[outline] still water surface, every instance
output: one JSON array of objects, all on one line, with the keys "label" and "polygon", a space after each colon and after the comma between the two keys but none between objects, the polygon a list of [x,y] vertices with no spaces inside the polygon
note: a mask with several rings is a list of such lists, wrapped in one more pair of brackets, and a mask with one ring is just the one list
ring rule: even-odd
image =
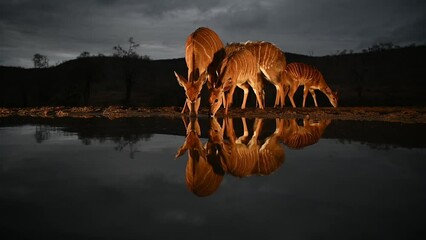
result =
[{"label": "still water surface", "polygon": [[331,239],[408,239],[415,236],[426,236],[423,223],[426,211],[426,162],[425,125],[404,125],[393,123],[370,122],[326,121],[233,119],[229,121],[202,119],[184,122],[180,119],[139,118],[135,119],[48,120],[0,119],[0,223],[2,239],[176,239],[257,239]]}]

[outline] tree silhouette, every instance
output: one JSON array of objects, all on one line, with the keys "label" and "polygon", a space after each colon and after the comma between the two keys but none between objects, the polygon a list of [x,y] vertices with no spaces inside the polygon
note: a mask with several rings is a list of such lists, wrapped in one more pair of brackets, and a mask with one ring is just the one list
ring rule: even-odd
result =
[{"label": "tree silhouette", "polygon": [[116,52],[112,54],[114,55],[112,56],[119,57],[123,57],[138,58],[139,56],[136,51],[140,44],[136,43],[133,41],[133,37],[130,37],[128,40],[129,45],[128,50],[123,49],[120,45],[114,46],[113,49]]},{"label": "tree silhouette", "polygon": [[34,53],[33,59],[32,59],[34,63],[34,67],[37,68],[47,68],[49,65],[49,58],[48,60],[47,56],[36,53],[35,55]]},{"label": "tree silhouette", "polygon": [[90,57],[90,52],[86,51],[82,52],[77,58],[83,58]]},{"label": "tree silhouette", "polygon": [[128,106],[131,102],[132,91],[135,81],[135,75],[137,71],[138,65],[138,59],[146,60],[150,60],[149,56],[145,55],[141,56],[135,50],[141,45],[135,42],[131,36],[128,40],[129,45],[127,50],[119,45],[113,47],[114,52],[113,55],[115,57],[119,57],[124,59],[124,77],[126,89],[125,92],[124,104]]},{"label": "tree silhouette", "polygon": [[398,45],[394,45],[394,44],[390,42],[386,42],[384,43],[380,43],[374,44],[370,47],[367,48],[369,49],[364,49],[363,51],[364,53],[371,52],[380,52],[392,49],[397,49],[402,48]]}]

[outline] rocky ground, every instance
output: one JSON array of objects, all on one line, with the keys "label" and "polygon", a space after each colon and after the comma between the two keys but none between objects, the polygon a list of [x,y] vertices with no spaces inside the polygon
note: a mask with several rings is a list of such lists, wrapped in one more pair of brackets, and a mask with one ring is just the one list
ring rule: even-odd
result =
[{"label": "rocky ground", "polygon": [[[267,108],[263,110],[252,108],[248,108],[243,110],[236,108],[230,109],[229,117],[242,117],[253,118],[257,117],[266,118],[302,118],[346,120],[373,121],[399,122],[402,123],[426,123],[426,107],[361,107],[317,108],[313,107],[305,108],[293,108],[288,107],[281,109]],[[50,107],[28,108],[0,108],[0,117],[11,117],[15,116],[28,117],[59,118],[65,117],[80,118],[86,118],[103,117],[111,119],[129,117],[145,117],[158,116],[172,118],[182,116],[180,107],[175,107],[149,108],[143,107],[133,107],[111,106],[109,107]],[[199,117],[208,117],[208,108],[202,108],[199,113]],[[218,111],[217,117],[223,117],[222,111]]]}]

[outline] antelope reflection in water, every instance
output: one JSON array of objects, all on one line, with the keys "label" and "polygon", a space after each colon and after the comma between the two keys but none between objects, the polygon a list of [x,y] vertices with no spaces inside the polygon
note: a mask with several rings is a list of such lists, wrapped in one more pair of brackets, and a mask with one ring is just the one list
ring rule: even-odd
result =
[{"label": "antelope reflection in water", "polygon": [[264,120],[259,118],[255,119],[251,136],[245,117],[241,119],[243,130],[243,134],[238,137],[234,128],[234,122],[232,118],[224,118],[221,125],[216,118],[210,118],[210,127],[207,134],[209,139],[204,145],[200,139],[201,134],[200,127],[197,118],[190,118],[189,125],[183,117],[183,119],[187,132],[185,141],[176,154],[176,158],[181,156],[188,150],[188,159],[186,167],[186,184],[189,190],[198,196],[208,196],[214,193],[219,187],[226,173],[236,177],[245,177],[253,175],[269,175],[278,169],[284,163],[285,157],[285,152],[284,145],[294,149],[299,149],[316,143],[322,135],[326,127],[330,124],[331,120],[318,121],[308,120],[304,120],[304,125],[300,127],[295,119],[275,119],[275,131],[264,140],[258,139],[262,131]]},{"label": "antelope reflection in water", "polygon": [[199,123],[197,118],[190,118],[190,122],[188,126],[184,117],[183,119],[187,132],[184,144],[179,149],[176,155],[176,159],[188,151],[188,159],[186,167],[186,184],[189,190],[198,196],[202,197],[210,195],[217,190],[223,178],[224,173],[221,164],[220,158],[214,149],[208,151],[207,148],[215,148],[212,144],[203,145],[199,137],[201,134]]},{"label": "antelope reflection in water", "polygon": [[263,119],[256,119],[253,128],[253,133],[250,139],[246,119],[241,117],[243,128],[243,135],[239,137],[236,136],[232,118],[225,118],[224,120],[228,141],[222,141],[222,148],[224,160],[226,168],[226,172],[234,176],[240,177],[244,177],[252,175],[269,175],[277,169],[283,164],[285,156],[284,149],[278,140],[278,136],[281,131],[278,129],[262,143],[259,138],[263,125]]},{"label": "antelope reflection in water", "polygon": [[296,119],[279,119],[280,123],[278,123],[284,131],[281,133],[281,137],[285,145],[293,149],[300,149],[308,146],[317,143],[325,131],[325,130],[332,121],[329,119],[321,120],[303,119],[303,126],[298,124]]}]

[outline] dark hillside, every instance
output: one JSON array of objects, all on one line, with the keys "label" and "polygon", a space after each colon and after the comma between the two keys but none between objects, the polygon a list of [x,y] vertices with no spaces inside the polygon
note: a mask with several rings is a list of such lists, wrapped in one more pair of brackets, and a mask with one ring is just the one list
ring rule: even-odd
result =
[{"label": "dark hillside", "polygon": [[0,73],[2,85],[0,92],[0,106],[9,107],[65,105],[67,106],[96,105],[102,106],[115,104],[160,106],[177,104],[177,98],[183,98],[184,94],[174,78],[173,70],[187,72],[184,59],[151,61],[144,60],[106,57],[91,57],[72,60],[58,66],[44,69],[28,69],[4,67],[0,67]]},{"label": "dark hillside", "polygon": [[[187,71],[184,59],[160,60],[151,61],[133,58],[99,57],[87,57],[69,61],[55,67],[39,69],[28,69],[9,67],[0,67],[0,107],[52,106],[59,105],[72,106],[95,105],[99,106],[112,105],[151,106],[182,106],[185,98],[183,89],[178,84],[173,73],[174,70],[186,77]],[[339,91],[339,105],[344,106],[424,106],[426,102],[424,91],[426,84],[424,73],[425,67],[422,58],[426,53],[426,46],[419,46],[377,52],[319,57],[315,57],[286,53],[287,63],[300,61],[314,65],[323,73],[330,87]],[[271,84],[266,83],[267,106],[273,105],[275,89]],[[318,93],[317,97],[321,106],[330,106],[324,94]],[[240,104],[242,97],[242,91],[237,90],[234,101],[235,107]],[[301,106],[301,87],[295,97],[296,105]],[[255,102],[254,94],[250,93],[248,104],[254,106]],[[206,105],[206,89],[203,89],[203,105]],[[313,101],[309,95],[307,105],[312,107]],[[288,99],[286,104],[290,105]]]}]

